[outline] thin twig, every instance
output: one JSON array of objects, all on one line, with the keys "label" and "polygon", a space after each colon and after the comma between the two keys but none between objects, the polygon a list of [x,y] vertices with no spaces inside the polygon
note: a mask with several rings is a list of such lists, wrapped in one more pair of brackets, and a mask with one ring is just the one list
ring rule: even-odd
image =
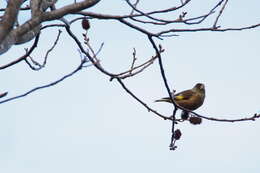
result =
[{"label": "thin twig", "polygon": [[169,147],[170,150],[174,150],[176,148],[175,143],[176,142],[175,137],[175,124],[176,118],[175,117],[176,113],[178,108],[176,107],[174,107],[173,113],[174,117],[173,115],[172,119],[173,117],[172,122],[172,127],[171,131],[172,135],[171,134],[171,139]]},{"label": "thin twig", "polygon": [[[86,34],[83,34],[84,38],[84,44],[88,47],[92,54],[92,58],[95,60],[95,64],[99,65],[100,66],[101,66],[100,61],[97,57],[97,55],[92,47],[90,46],[89,39]],[[103,47],[102,45],[101,48]]]},{"label": "thin twig", "polygon": [[210,32],[208,31],[218,32],[235,31],[239,31],[251,29],[255,28],[260,27],[260,23],[257,24],[244,27],[232,28],[226,28],[220,29],[219,27],[215,28],[211,27],[207,28],[208,27],[204,28],[200,28],[188,29],[172,29],[159,32],[155,34],[155,35],[163,37],[164,35],[165,34],[170,33],[187,32]]},{"label": "thin twig", "polygon": [[148,111],[150,111],[162,118],[166,120],[167,119],[171,119],[171,117],[168,117],[164,116],[148,106],[148,105],[141,100],[130,91],[125,85],[122,81],[122,79],[115,74],[109,72],[105,70],[99,65],[95,64],[95,60],[89,55],[89,53],[84,50],[80,42],[77,38],[72,32],[70,29],[70,27],[66,27],[66,29],[68,33],[73,39],[78,46],[81,52],[85,54],[96,68],[101,72],[108,76],[112,79],[115,78],[120,83],[124,90],[128,93],[140,103],[148,109]]},{"label": "thin twig", "polygon": [[158,63],[159,61],[159,65],[161,73],[162,78],[165,86],[167,90],[168,94],[171,99],[172,102],[175,108],[176,104],[174,101],[169,87],[165,73],[163,65],[162,60],[159,49],[157,47],[151,35],[148,35],[148,38],[153,47],[154,48],[159,60]]},{"label": "thin twig", "polygon": [[55,85],[72,76],[76,73],[82,69],[85,62],[83,60],[78,67],[70,73],[55,81],[48,84],[37,87],[34,88],[20,95],[13,97],[3,100],[0,101],[0,105],[1,104],[14,100],[25,97],[26,96],[38,90],[50,87]]},{"label": "thin twig", "polygon": [[46,65],[48,56],[51,51],[55,48],[60,38],[60,36],[62,32],[61,30],[58,30],[58,34],[55,41],[54,42],[51,48],[47,51],[45,55],[43,64],[41,65],[44,67]]},{"label": "thin twig", "polygon": [[[136,0],[136,2],[131,6],[135,6],[133,7],[137,8],[137,6],[140,0]],[[132,8],[132,12],[131,10],[130,15],[133,15],[135,10]],[[130,3],[130,2],[129,1],[129,3]]]},{"label": "thin twig", "polygon": [[5,65],[0,66],[0,70],[2,70],[9,67],[14,65],[26,59],[33,51],[36,47],[37,47],[40,35],[39,33],[35,38],[33,45],[31,47],[24,55],[17,59]]},{"label": "thin twig", "polygon": [[116,79],[117,75],[109,72],[104,69],[99,65],[101,64],[97,64],[94,58],[87,52],[86,52],[81,43],[75,35],[74,35],[69,26],[66,26],[65,28],[70,37],[74,40],[81,52],[84,53],[91,63],[100,71],[105,74],[111,77],[111,78],[115,77]]},{"label": "thin twig", "polygon": [[152,64],[153,64],[153,63],[155,59],[151,59],[149,60],[141,66],[140,64],[139,66],[132,68],[136,71],[132,72],[134,71],[132,70],[127,71],[127,73],[123,75],[117,76],[121,79],[124,79],[130,77],[132,77],[140,73],[146,69]]},{"label": "thin twig", "polygon": [[129,94],[136,100],[140,103],[145,107],[147,108],[147,110],[152,112],[165,120],[171,120],[171,117],[168,117],[163,115],[159,113],[153,109],[151,108],[145,103],[140,99],[132,92],[129,90],[120,78],[116,78],[117,80],[125,91]]},{"label": "thin twig", "polygon": [[[212,14],[213,14],[218,7],[222,4],[224,0],[220,0],[207,14],[193,18],[187,19],[184,21],[184,23],[190,25],[199,24],[201,23]],[[195,22],[192,21],[196,20],[197,19],[201,19],[199,21]],[[192,22],[190,22],[191,20]]]},{"label": "thin twig", "polygon": [[[170,90],[165,73],[162,61],[162,58],[160,54],[159,50],[156,45],[151,36],[148,36],[148,38],[153,47],[154,48],[159,60],[159,65],[161,73],[162,78],[166,89],[171,100],[173,104],[173,108],[172,121],[172,139],[170,144],[170,148],[172,151],[175,147],[173,142],[174,137],[175,125],[176,119],[177,105],[174,100],[173,97],[173,96]],[[159,45],[160,50],[161,48],[160,49],[161,46]]]},{"label": "thin twig", "polygon": [[216,26],[219,19],[223,12],[225,8],[227,3],[228,3],[228,0],[226,0],[218,15],[216,18],[216,19],[213,25],[213,28],[217,28],[217,26]]},{"label": "thin twig", "polygon": [[225,122],[233,122],[231,123],[235,122],[248,121],[254,121],[260,118],[260,114],[255,114],[251,117],[246,118],[234,119],[220,119],[212,117],[204,116],[201,115],[194,112],[192,112],[192,114],[197,116],[198,117],[208,120],[212,121]]},{"label": "thin twig", "polygon": [[137,59],[136,56],[136,50],[137,49],[133,48],[134,52],[133,50],[133,59],[129,72],[131,74],[133,70],[134,66],[135,63]]},{"label": "thin twig", "polygon": [[[126,0],[127,4],[134,10],[141,14],[143,16],[148,18],[149,19],[156,21],[162,22],[164,20],[162,19],[158,19],[156,18],[151,16],[151,13],[145,13],[140,10],[139,10],[133,5],[128,1],[130,0]],[[169,12],[177,10],[179,8],[181,8],[188,4],[191,0],[186,0],[185,3],[182,4],[178,7],[171,8],[170,11],[168,8],[168,11],[160,12],[161,13]]]},{"label": "thin twig", "polygon": [[36,71],[40,70],[45,67],[46,63],[47,63],[47,59],[49,54],[56,46],[60,38],[60,36],[62,32],[61,30],[58,30],[58,34],[51,48],[47,50],[46,54],[45,54],[43,63],[41,64],[36,61],[30,56],[27,57],[29,57],[31,61],[36,67],[34,67],[34,66],[30,64],[30,63],[26,58],[26,63],[28,64],[31,69]]},{"label": "thin twig", "polygon": [[[132,64],[130,69],[124,72],[117,74],[118,77],[122,79],[126,79],[125,78],[133,76],[141,72],[151,65],[158,57],[158,55],[154,55],[156,56],[152,56],[150,59],[143,63],[137,66],[134,66],[134,60],[134,58]],[[160,54],[164,52],[164,49],[161,48],[159,51],[160,51]],[[133,53],[133,58],[137,55],[136,54],[135,49]]]}]

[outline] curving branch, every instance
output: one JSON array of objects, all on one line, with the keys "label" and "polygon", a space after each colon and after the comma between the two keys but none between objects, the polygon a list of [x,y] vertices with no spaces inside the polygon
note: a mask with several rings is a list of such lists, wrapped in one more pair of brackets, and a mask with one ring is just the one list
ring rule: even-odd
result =
[{"label": "curving branch", "polygon": [[81,62],[77,68],[71,72],[57,80],[52,82],[48,84],[37,87],[34,88],[22,94],[12,97],[5,99],[0,101],[0,104],[6,103],[11,101],[19,99],[25,97],[30,94],[36,91],[43,89],[48,88],[52,86],[57,85],[59,83],[72,76],[79,71],[85,67],[86,67],[85,65],[88,61],[86,59],[82,59]]}]

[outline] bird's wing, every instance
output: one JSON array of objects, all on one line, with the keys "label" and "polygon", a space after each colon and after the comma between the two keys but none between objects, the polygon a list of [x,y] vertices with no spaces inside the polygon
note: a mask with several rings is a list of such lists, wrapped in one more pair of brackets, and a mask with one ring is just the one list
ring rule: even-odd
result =
[{"label": "bird's wing", "polygon": [[174,98],[176,101],[181,100],[187,100],[191,98],[194,94],[195,93],[191,90],[187,90],[182,92],[181,92],[175,95]]}]

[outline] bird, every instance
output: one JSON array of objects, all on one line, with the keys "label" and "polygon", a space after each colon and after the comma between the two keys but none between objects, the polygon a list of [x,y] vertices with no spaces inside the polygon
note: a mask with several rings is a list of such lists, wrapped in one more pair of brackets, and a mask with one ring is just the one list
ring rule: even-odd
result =
[{"label": "bird", "polygon": [[[190,111],[193,111],[200,107],[204,103],[205,97],[205,85],[202,83],[198,83],[191,89],[180,92],[176,94],[172,93],[172,96],[175,103],[182,108],[184,108]],[[155,102],[165,102],[172,103],[172,101],[170,97],[165,97],[158,100],[155,100]],[[183,110],[181,115],[182,119],[187,119],[189,115],[188,115],[189,113],[187,111]]]}]

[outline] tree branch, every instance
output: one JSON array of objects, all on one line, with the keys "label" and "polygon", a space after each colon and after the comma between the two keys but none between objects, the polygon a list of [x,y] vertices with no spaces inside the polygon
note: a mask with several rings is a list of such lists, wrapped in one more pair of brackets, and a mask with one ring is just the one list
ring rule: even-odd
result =
[{"label": "tree branch", "polygon": [[5,38],[9,33],[12,29],[16,21],[18,13],[19,13],[20,6],[22,5],[23,1],[24,0],[9,0],[8,3],[7,8],[5,10],[4,16],[3,16],[1,21],[0,22],[0,44],[2,43]]},{"label": "tree branch", "polygon": [[[44,12],[39,15],[35,16],[31,19],[15,29],[11,31],[12,32],[8,35],[8,39],[3,43],[5,44],[0,45],[0,54],[2,54],[6,52],[14,43],[19,44],[24,43],[29,41],[37,35],[38,28],[37,28],[41,23],[45,21],[49,21],[57,19],[62,18],[64,15],[73,13],[93,6],[99,2],[101,0],[86,0],[78,3],[74,3],[70,5],[65,6],[59,9],[48,12]],[[36,29],[36,32],[33,30]]]},{"label": "tree branch", "polygon": [[20,95],[13,97],[11,97],[7,99],[0,101],[0,105],[1,104],[12,101],[17,99],[22,98],[36,91],[46,88],[50,87],[55,85],[72,76],[83,68],[85,63],[88,62],[84,59],[83,59],[78,67],[70,73],[66,75],[55,81],[48,84],[37,87],[34,88]]},{"label": "tree branch", "polygon": [[40,34],[38,34],[35,38],[34,42],[30,49],[22,56],[15,60],[5,65],[0,66],[0,70],[2,70],[12,66],[24,60],[29,56],[30,56],[30,55],[37,46],[39,41]]}]

